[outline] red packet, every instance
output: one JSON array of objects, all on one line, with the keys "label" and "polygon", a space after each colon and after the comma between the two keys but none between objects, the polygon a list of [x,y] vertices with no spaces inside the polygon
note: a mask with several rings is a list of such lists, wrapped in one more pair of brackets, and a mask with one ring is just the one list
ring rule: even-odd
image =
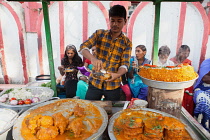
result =
[{"label": "red packet", "polygon": [[132,108],[134,104],[135,99],[136,100],[139,100],[139,98],[132,98],[127,108]]}]

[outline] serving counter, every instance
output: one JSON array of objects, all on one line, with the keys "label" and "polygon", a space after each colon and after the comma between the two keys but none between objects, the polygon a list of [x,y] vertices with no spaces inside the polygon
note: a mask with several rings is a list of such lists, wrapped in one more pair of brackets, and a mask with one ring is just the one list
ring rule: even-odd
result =
[{"label": "serving counter", "polygon": [[[182,107],[181,112],[181,120],[191,128],[196,136],[200,139],[197,140],[210,140],[210,133],[205,130],[189,113]],[[109,114],[109,118],[115,113],[121,110],[125,107],[128,102],[126,101],[115,101],[117,102],[112,102],[112,114]],[[99,139],[100,140],[108,140],[110,139],[108,135],[108,132],[107,129]],[[12,128],[8,133],[6,137],[6,140],[13,140],[12,137]]]}]

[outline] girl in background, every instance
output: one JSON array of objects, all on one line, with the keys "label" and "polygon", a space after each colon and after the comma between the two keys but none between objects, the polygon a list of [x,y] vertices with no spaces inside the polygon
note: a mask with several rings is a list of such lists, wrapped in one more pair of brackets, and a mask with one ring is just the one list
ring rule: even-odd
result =
[{"label": "girl in background", "polygon": [[[86,68],[89,68],[87,69],[91,71],[93,66],[90,60],[86,59],[84,65]],[[96,47],[94,47],[96,46],[92,47],[92,55],[94,55],[95,57],[96,51]]]},{"label": "girl in background", "polygon": [[149,60],[146,58],[145,57],[147,51],[145,46],[143,45],[138,45],[135,50],[135,52],[136,56],[132,56],[130,60],[130,66],[128,72],[128,83],[132,92],[134,98],[137,98],[145,100],[147,99],[148,86],[143,83],[140,76],[136,73],[138,73],[137,68],[142,65],[146,64],[150,64],[151,60]]},{"label": "girl in background", "polygon": [[66,90],[66,98],[74,98],[72,97],[76,96],[77,84],[78,80],[77,75],[78,70],[77,67],[81,67],[83,64],[81,57],[78,54],[75,46],[71,44],[69,45],[67,45],[66,48],[64,57],[61,61],[61,66],[58,67],[58,71],[59,70],[61,75],[63,76],[65,73],[66,77],[65,80],[65,84],[64,86]]}]

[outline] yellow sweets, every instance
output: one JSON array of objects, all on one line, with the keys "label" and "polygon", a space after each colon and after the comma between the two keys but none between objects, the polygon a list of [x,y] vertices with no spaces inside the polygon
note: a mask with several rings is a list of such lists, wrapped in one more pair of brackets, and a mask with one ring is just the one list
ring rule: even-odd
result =
[{"label": "yellow sweets", "polygon": [[140,70],[138,74],[142,77],[152,80],[168,82],[178,82],[189,81],[195,79],[198,75],[194,70],[194,68],[192,66],[184,64],[176,66],[176,67],[174,66],[158,67],[159,66],[149,65],[148,64],[140,68]]}]

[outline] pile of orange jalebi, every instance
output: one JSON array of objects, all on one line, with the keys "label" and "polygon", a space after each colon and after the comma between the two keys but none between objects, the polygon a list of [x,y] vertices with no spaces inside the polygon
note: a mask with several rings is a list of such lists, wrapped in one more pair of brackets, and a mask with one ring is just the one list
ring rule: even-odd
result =
[{"label": "pile of orange jalebi", "polygon": [[142,77],[152,80],[168,82],[178,82],[189,81],[194,79],[199,75],[193,70],[195,69],[191,66],[187,64],[181,64],[177,66],[173,66],[159,67],[155,65],[145,64],[145,65],[140,67],[140,70],[138,74]]}]

